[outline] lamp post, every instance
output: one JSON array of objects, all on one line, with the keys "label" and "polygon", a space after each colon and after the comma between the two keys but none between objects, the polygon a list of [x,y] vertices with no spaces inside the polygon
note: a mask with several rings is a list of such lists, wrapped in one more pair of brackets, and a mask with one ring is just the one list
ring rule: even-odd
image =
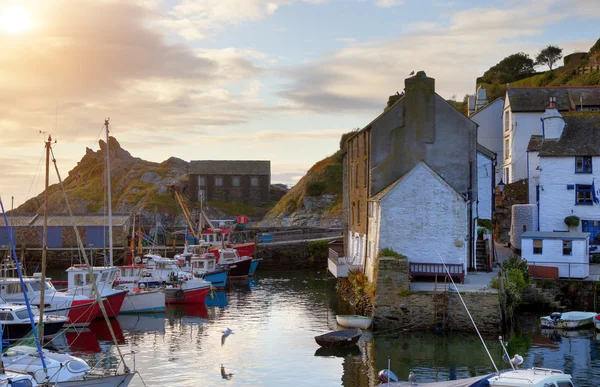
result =
[{"label": "lamp post", "polygon": [[505,184],[502,179],[501,179],[497,186],[500,193],[501,193],[501,194],[503,198],[504,187],[505,189]]}]

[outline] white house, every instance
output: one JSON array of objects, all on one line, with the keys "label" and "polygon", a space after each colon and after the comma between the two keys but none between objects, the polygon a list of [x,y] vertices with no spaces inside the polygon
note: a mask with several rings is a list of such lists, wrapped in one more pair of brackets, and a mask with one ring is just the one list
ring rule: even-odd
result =
[{"label": "white house", "polygon": [[365,270],[368,277],[372,278],[376,264],[377,252],[384,248],[389,248],[407,257],[409,263],[441,263],[440,257],[448,264],[459,264],[463,266],[463,271],[467,271],[469,225],[468,218],[468,203],[464,196],[451,187],[443,178],[425,163],[421,161],[412,170],[370,199],[368,205],[368,225],[370,231],[368,235],[369,250]]},{"label": "white house", "polygon": [[[497,155],[502,155],[503,147],[503,139],[502,116],[504,101],[502,98],[498,98],[488,104],[474,111],[469,117],[473,121],[478,124],[477,139],[478,143]],[[502,177],[502,167],[497,165],[495,168],[495,181],[499,182]]]},{"label": "white house", "polygon": [[493,191],[496,184],[494,170],[496,163],[496,154],[491,151],[480,144],[477,145],[477,185],[478,189],[477,202],[477,211],[474,217],[481,219],[487,219],[491,220],[494,206],[494,200]]},{"label": "white house", "polygon": [[543,136],[536,149],[529,152],[530,172],[537,163],[539,176],[530,175],[530,199],[537,199],[540,231],[567,231],[569,227],[563,222],[567,216],[577,216],[580,220],[579,226],[571,230],[590,234],[590,244],[600,246],[600,113],[590,112],[561,114],[555,109],[547,109],[543,121]]},{"label": "white house", "polygon": [[589,111],[600,110],[600,86],[590,86],[588,87],[535,87],[521,88],[509,87],[506,93],[502,117],[503,127],[502,178],[504,183],[511,183],[527,178],[527,149],[532,135],[542,135],[542,129],[540,121],[550,100],[554,99],[558,112],[579,111]]},{"label": "white house", "polygon": [[533,272],[537,267],[539,272],[545,267],[551,267],[558,268],[558,276],[562,278],[586,278],[589,274],[589,259],[588,242],[589,234],[577,232],[527,232],[522,234],[522,258],[526,260]]}]

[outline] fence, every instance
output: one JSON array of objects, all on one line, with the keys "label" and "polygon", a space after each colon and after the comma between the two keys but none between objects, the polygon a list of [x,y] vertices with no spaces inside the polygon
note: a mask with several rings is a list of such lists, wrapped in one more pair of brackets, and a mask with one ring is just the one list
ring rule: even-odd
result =
[{"label": "fence", "polygon": [[556,279],[560,278],[575,279],[581,279],[589,276],[589,263],[585,262],[564,262],[536,261],[534,262],[528,261],[529,270],[532,277],[535,278],[552,278]]}]

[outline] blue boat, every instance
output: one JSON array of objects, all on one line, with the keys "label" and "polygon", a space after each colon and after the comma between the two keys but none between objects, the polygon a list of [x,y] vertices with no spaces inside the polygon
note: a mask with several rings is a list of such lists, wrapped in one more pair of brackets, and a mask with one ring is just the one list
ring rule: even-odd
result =
[{"label": "blue boat", "polygon": [[259,264],[259,262],[263,259],[259,258],[256,258],[252,260],[249,271],[248,275],[251,276],[253,276]]},{"label": "blue boat", "polygon": [[208,272],[198,275],[206,281],[210,281],[213,287],[225,287],[227,283],[228,271],[227,269],[214,269],[213,271]]}]

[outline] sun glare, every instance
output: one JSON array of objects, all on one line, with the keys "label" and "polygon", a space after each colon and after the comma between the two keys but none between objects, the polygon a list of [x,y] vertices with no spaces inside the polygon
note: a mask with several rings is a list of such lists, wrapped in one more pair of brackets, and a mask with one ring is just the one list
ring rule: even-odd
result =
[{"label": "sun glare", "polygon": [[27,30],[31,27],[31,20],[30,16],[24,8],[16,6],[12,6],[4,10],[2,14],[2,29],[9,33],[14,34],[18,34],[23,32]]}]

